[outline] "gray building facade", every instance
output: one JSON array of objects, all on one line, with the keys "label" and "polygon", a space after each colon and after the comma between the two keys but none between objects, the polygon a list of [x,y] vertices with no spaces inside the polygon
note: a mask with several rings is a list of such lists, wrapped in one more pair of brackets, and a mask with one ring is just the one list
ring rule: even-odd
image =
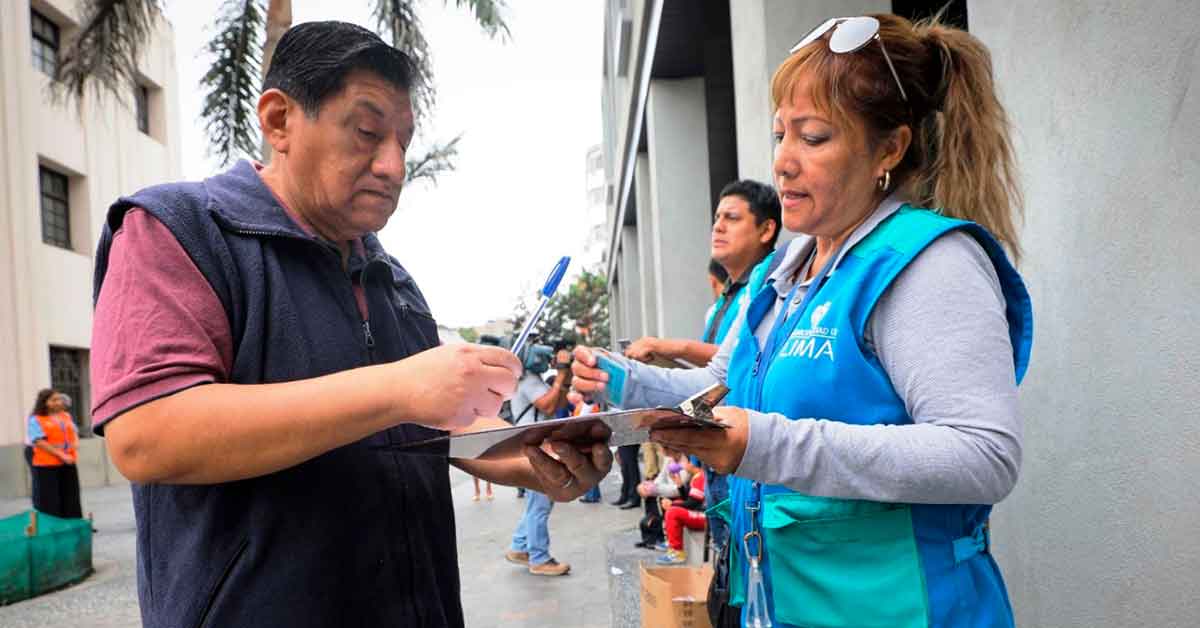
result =
[{"label": "gray building facade", "polygon": [[[1032,366],[1021,389],[1025,455],[1018,487],[993,513],[993,550],[1006,578],[1019,625],[1053,627],[1200,626],[1200,439],[1200,280],[1200,217],[1196,199],[1200,165],[1200,3],[1188,1],[965,1],[953,3],[967,27],[991,49],[999,93],[1012,122],[1025,201],[1021,268],[1034,300],[1035,332]],[[827,17],[889,11],[911,16],[939,8],[942,3],[857,0],[730,0],[698,3],[681,0],[607,0],[603,103],[608,229],[607,265],[614,340],[644,336],[697,337],[709,302],[705,279],[712,208],[721,185],[735,177],[771,181],[769,77],[797,40]]]}]

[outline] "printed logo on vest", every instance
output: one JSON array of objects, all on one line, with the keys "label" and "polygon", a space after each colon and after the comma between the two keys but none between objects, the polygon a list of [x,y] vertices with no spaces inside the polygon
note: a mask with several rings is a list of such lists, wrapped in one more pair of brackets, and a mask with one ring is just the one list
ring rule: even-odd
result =
[{"label": "printed logo on vest", "polygon": [[831,301],[828,301],[816,307],[811,316],[811,326],[814,330],[819,327],[821,321],[828,311],[831,305]]},{"label": "printed logo on vest", "polygon": [[790,334],[780,351],[779,358],[789,358],[798,357],[813,360],[827,359],[834,362],[834,349],[833,344],[838,335],[838,328],[822,327],[820,324],[831,308],[832,302],[828,301],[814,308],[810,318],[811,325],[809,329],[797,329]]}]

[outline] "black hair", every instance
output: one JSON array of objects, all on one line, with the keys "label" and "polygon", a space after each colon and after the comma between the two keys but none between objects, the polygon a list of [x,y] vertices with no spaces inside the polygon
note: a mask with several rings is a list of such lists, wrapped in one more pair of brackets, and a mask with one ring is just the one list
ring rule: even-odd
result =
[{"label": "black hair", "polygon": [[35,404],[31,413],[33,415],[44,416],[48,416],[50,413],[47,406],[49,399],[57,392],[53,389],[46,388],[39,391],[36,398]]},{"label": "black hair", "polygon": [[368,70],[401,90],[411,89],[415,73],[412,61],[406,54],[384,42],[377,34],[354,24],[336,21],[304,22],[289,29],[279,40],[263,83],[263,91],[274,88],[280,90],[298,102],[309,117],[315,117],[322,103],[343,88],[346,76],[356,70]]},{"label": "black hair", "polygon": [[553,343],[553,349],[556,354],[559,351],[564,350],[571,351],[574,347],[574,343],[568,340],[564,339],[560,339]]},{"label": "black hair", "polygon": [[731,182],[723,187],[719,195],[722,199],[727,196],[738,196],[747,202],[752,213],[755,217],[755,225],[762,225],[767,219],[775,221],[775,228],[768,246],[773,250],[782,227],[781,216],[781,204],[777,193],[772,186],[752,180],[745,179]]},{"label": "black hair", "polygon": [[710,259],[708,266],[708,273],[719,280],[719,282],[723,284],[728,280],[728,272],[721,264],[714,259]]}]

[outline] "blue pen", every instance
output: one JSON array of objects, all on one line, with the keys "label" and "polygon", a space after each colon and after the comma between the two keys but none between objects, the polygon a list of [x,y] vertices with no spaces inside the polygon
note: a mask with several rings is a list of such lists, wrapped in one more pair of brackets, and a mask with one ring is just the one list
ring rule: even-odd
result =
[{"label": "blue pen", "polygon": [[518,355],[533,327],[539,319],[546,305],[555,292],[569,265],[570,261],[570,256],[563,256],[558,262],[548,277],[544,286],[540,292],[540,300],[535,310],[526,322],[521,332],[513,344],[511,352]]}]

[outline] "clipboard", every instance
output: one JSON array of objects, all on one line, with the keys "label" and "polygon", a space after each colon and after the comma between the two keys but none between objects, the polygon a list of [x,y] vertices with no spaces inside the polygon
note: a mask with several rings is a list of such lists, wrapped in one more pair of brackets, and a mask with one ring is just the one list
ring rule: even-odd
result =
[{"label": "clipboard", "polygon": [[728,429],[728,425],[715,420],[711,411],[730,391],[724,384],[717,383],[684,400],[679,406],[622,410],[543,421],[526,425],[505,427],[451,435],[415,442],[383,446],[378,449],[409,455],[428,455],[464,459],[495,460],[523,457],[524,446],[538,446],[547,439],[569,442],[583,450],[596,442],[605,442],[610,446],[638,444],[648,441],[650,430],[672,428],[711,429]]}]

